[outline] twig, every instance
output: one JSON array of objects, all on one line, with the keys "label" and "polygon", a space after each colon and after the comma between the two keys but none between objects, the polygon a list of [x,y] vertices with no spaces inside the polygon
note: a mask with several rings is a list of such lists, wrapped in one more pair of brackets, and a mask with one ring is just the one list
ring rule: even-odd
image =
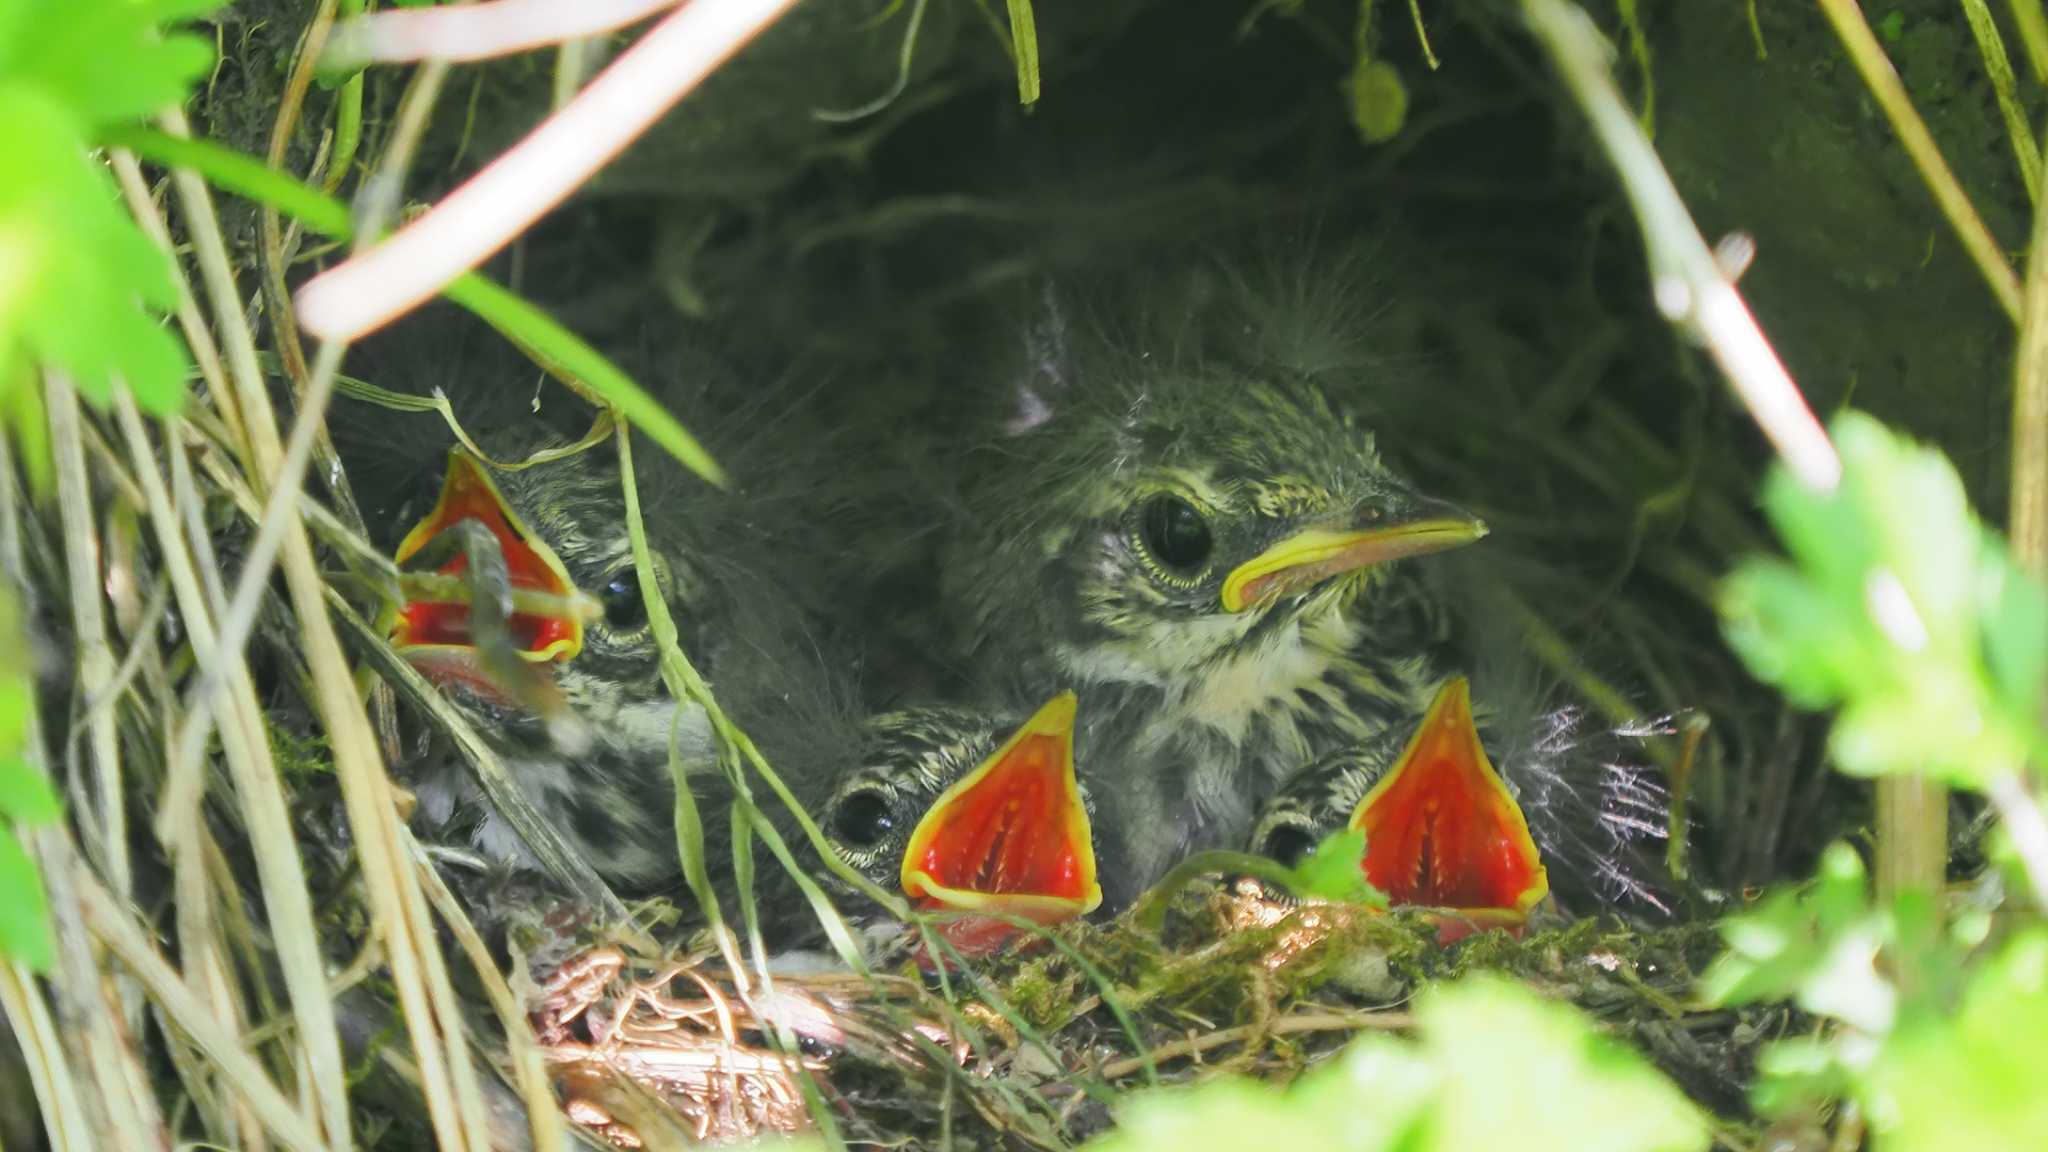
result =
[{"label": "twig", "polygon": [[243,1052],[236,1038],[222,1031],[208,1010],[143,935],[126,912],[85,872],[75,872],[75,884],[87,924],[92,932],[148,990],[150,996],[208,1056],[222,1076],[248,1104],[265,1126],[287,1146],[300,1152],[322,1152],[328,1147],[278,1090],[255,1061]]},{"label": "twig", "polygon": [[581,0],[573,5],[554,0],[496,0],[457,8],[402,8],[347,20],[336,27],[318,64],[323,71],[348,71],[379,63],[402,63],[432,58],[452,62],[478,61],[598,35],[620,29],[665,8],[675,7],[680,0]]},{"label": "twig", "polygon": [[1705,346],[1799,482],[1813,489],[1830,491],[1839,481],[1842,465],[1831,443],[1733,285],[1728,282],[1658,158],[1616,90],[1608,70],[1606,47],[1590,18],[1568,0],[1522,0],[1526,19],[1549,52],[1617,169],[1642,228],[1657,301],[1665,316]]},{"label": "twig", "polygon": [[441,290],[453,277],[482,263],[564,199],[728,58],[787,10],[795,0],[698,0],[665,18],[591,82],[577,97],[423,216],[369,251],[308,282],[298,293],[300,319],[307,329],[326,339],[353,339],[393,319]]},{"label": "twig", "polygon": [[2019,280],[1943,157],[1931,133],[1913,105],[1911,99],[1856,0],[1819,0],[1849,55],[1967,253],[1976,264],[2003,310],[2017,323],[2021,317],[2021,294]]},{"label": "twig", "polygon": [[[1155,1047],[1151,1053],[1152,1059],[1162,1062],[1200,1055],[1221,1047],[1260,1037],[1326,1032],[1405,1031],[1416,1027],[1413,1015],[1402,1012],[1323,1014],[1293,1016],[1224,1029]],[[1129,1057],[1104,1065],[1098,1074],[1102,1079],[1113,1081],[1140,1072],[1145,1065],[1140,1057]]]},{"label": "twig", "polygon": [[1949,852],[1947,826],[1948,792],[1944,785],[1919,775],[1881,777],[1876,783],[1876,891],[1887,897],[1906,891],[1939,892],[1944,882]]}]

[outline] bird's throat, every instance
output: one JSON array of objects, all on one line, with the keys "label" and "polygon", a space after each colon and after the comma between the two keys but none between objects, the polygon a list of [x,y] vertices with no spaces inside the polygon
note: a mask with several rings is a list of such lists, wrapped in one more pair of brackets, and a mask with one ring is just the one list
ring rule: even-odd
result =
[{"label": "bird's throat", "polygon": [[1362,866],[1368,879],[1388,893],[1391,903],[1478,912],[1505,912],[1518,919],[1548,892],[1547,875],[1521,810],[1486,757],[1471,717],[1468,690],[1461,678],[1445,686],[1394,768],[1361,800],[1350,825],[1366,832],[1367,844]]}]

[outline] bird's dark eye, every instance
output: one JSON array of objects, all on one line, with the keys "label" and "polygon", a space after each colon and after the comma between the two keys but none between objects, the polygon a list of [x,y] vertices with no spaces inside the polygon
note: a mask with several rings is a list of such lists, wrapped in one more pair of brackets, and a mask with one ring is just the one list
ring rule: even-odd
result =
[{"label": "bird's dark eye", "polygon": [[1263,850],[1265,855],[1287,867],[1294,867],[1314,853],[1318,843],[1310,830],[1301,826],[1289,824],[1274,829],[1266,836]]},{"label": "bird's dark eye", "polygon": [[881,796],[873,792],[864,791],[852,794],[843,800],[833,818],[833,830],[842,843],[852,848],[872,848],[881,843],[893,828],[895,821],[888,804]]},{"label": "bird's dark eye", "polygon": [[1142,541],[1155,560],[1167,568],[1186,572],[1198,569],[1207,561],[1213,549],[1213,539],[1208,525],[1199,511],[1186,500],[1178,496],[1168,494],[1152,497],[1141,509],[1140,530]]},{"label": "bird's dark eye", "polygon": [[615,632],[635,630],[647,622],[646,607],[636,574],[628,568],[612,576],[605,585],[600,595],[606,625]]}]

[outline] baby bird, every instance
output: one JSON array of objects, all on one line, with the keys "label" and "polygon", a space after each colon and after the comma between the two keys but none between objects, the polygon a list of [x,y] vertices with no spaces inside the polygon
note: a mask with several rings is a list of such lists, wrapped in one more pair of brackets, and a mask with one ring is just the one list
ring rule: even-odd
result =
[{"label": "baby bird", "polygon": [[1090,779],[1127,835],[1114,851],[1112,903],[1128,899],[1188,848],[1241,842],[1258,801],[1295,767],[1331,749],[1362,741],[1420,713],[1444,675],[1445,613],[1415,569],[1415,558],[1473,543],[1487,532],[1477,517],[1419,490],[1380,457],[1372,432],[1332,399],[1331,382],[1312,369],[1249,348],[1169,331],[1122,335],[1103,326],[1075,327],[1058,314],[1030,336],[1027,368],[1007,391],[1008,424],[966,463],[958,530],[943,559],[944,601],[958,626],[958,663],[971,672],[1074,685],[1089,717],[1082,752],[1098,769]]},{"label": "baby bird", "polygon": [[984,955],[1009,941],[1018,930],[1006,921],[971,914],[998,912],[1049,925],[1086,914],[1101,905],[1089,806],[1076,775],[1074,756],[1076,697],[1061,691],[1023,721],[969,709],[930,707],[878,715],[864,723],[860,755],[839,777],[820,809],[820,821],[836,853],[878,886],[902,892],[917,909],[970,914],[941,921],[936,930],[964,955]]},{"label": "baby bird", "polygon": [[1249,840],[1249,850],[1292,866],[1332,833],[1353,827],[1367,835],[1361,869],[1396,904],[1448,909],[1459,923],[1518,925],[1554,890],[1567,911],[1583,914],[1609,910],[1649,916],[1668,912],[1670,896],[1645,848],[1662,839],[1663,795],[1641,763],[1640,732],[1604,730],[1572,705],[1550,705],[1495,681],[1500,703],[1484,721],[1475,721],[1473,689],[1463,676],[1446,681],[1420,722],[1398,727],[1304,765],[1264,806]]},{"label": "baby bird", "polygon": [[[393,386],[424,375],[447,390],[470,434],[504,469],[455,447],[430,417],[412,417],[421,434],[394,433],[388,412],[370,429],[362,419],[344,421],[336,435],[375,517],[408,529],[393,551],[402,569],[461,579],[468,592],[416,591],[389,621],[389,640],[467,715],[530,802],[603,877],[630,893],[679,888],[669,755],[696,777],[716,776],[715,743],[704,709],[669,694],[631,552],[616,447],[611,439],[562,455],[569,439],[522,403],[504,412],[505,383],[532,376],[490,338],[475,343],[430,324],[429,352],[411,348],[384,377]],[[677,626],[681,647],[742,722],[775,706],[781,666],[818,661],[809,613],[812,565],[801,544],[812,514],[810,476],[763,450],[760,413],[715,391],[670,401],[736,476],[731,490],[716,490],[642,442],[635,464],[655,585]],[[412,768],[423,823],[466,836],[493,862],[532,863],[523,842],[449,750],[435,748]],[[678,352],[667,362],[692,381],[722,379],[715,361]],[[428,512],[416,512],[433,488],[419,482],[421,455],[435,461],[441,484]],[[445,374],[434,376],[432,353],[462,352]],[[472,611],[478,592],[496,611]]]}]

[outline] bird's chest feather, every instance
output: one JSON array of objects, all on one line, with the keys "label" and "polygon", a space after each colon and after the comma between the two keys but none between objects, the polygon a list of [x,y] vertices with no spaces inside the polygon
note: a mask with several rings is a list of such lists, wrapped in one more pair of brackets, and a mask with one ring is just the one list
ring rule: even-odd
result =
[{"label": "bird's chest feather", "polygon": [[[1157,624],[1124,641],[1066,649],[1062,654],[1066,674],[1083,684],[1144,686],[1157,692],[1158,706],[1149,726],[1162,732],[1194,725],[1234,746],[1259,736],[1302,746],[1309,730],[1327,726],[1321,715],[1334,707],[1341,711],[1348,691],[1335,682],[1348,677],[1347,653],[1356,643],[1356,625],[1339,611],[1308,620],[1293,620],[1254,631],[1238,616]],[[1299,727],[1302,736],[1290,740],[1287,735]]]}]

